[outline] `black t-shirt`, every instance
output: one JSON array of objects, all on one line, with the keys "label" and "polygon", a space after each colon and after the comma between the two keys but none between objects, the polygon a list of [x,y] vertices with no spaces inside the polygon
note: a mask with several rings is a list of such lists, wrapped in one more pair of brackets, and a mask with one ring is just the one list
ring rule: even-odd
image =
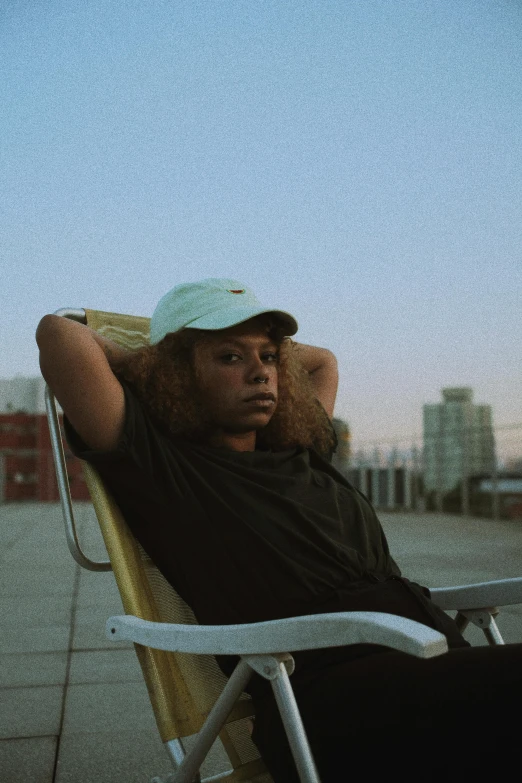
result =
[{"label": "black t-shirt", "polygon": [[130,385],[123,382],[125,397],[125,424],[118,447],[109,453],[89,450],[66,419],[66,437],[74,453],[95,466],[123,513],[126,522],[152,560],[194,612],[200,624],[228,624],[252,622],[309,613],[332,592],[376,574],[382,577],[401,573],[390,555],[385,535],[369,501],[313,449],[298,448],[281,452],[265,451],[243,452],[200,445],[165,433],[139,401]]}]

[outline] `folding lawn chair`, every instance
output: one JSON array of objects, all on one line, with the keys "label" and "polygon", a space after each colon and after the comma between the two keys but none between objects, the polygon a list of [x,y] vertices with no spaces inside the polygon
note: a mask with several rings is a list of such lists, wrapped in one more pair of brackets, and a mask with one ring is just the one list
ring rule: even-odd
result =
[{"label": "folding lawn chair", "polygon": [[[176,770],[169,778],[173,783],[200,781],[199,769],[218,735],[230,761],[230,770],[204,779],[251,783],[270,783],[271,779],[248,732],[248,718],[255,713],[250,695],[242,691],[254,671],[270,681],[302,783],[320,783],[290,682],[294,664],[290,651],[363,643],[381,644],[425,659],[448,651],[445,637],[430,628],[404,618],[376,612],[343,612],[232,626],[199,626],[193,613],[156,568],[131,533],[96,471],[85,462],[85,477],[111,562],[93,562],[82,552],[75,527],[58,416],[52,391],[46,389],[46,403],[59,490],[69,548],[76,561],[84,568],[95,571],[113,570],[126,615],[107,620],[108,638],[133,641],[145,680],[159,731]],[[504,644],[495,621],[499,606],[522,603],[522,578],[431,590],[432,599],[444,610],[459,610],[455,620],[462,632],[470,622],[482,628],[490,644]],[[109,338],[133,350],[148,342],[149,319],[90,310],[64,309],[55,313],[83,323]],[[238,664],[228,681],[213,656],[226,654],[241,656]],[[198,734],[191,751],[186,753],[182,739]]]}]

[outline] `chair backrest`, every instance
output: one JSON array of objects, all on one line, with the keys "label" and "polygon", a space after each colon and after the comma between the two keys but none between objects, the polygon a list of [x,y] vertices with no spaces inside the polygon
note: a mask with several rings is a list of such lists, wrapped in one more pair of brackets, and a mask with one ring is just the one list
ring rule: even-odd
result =
[{"label": "chair backrest", "polygon": [[[126,524],[119,509],[94,468],[85,462],[84,473],[121,597],[125,612],[151,621],[183,623],[197,623],[193,612],[161,574],[133,536]],[[194,734],[199,731],[207,715],[226,683],[226,679],[213,656],[177,654],[134,645],[147,687],[161,737],[164,742]],[[227,780],[233,781],[262,780],[267,782],[271,780],[248,731],[246,719],[254,713],[252,699],[245,692],[237,702],[220,736],[235,771]],[[149,319],[86,309],[86,324],[104,336],[130,349],[136,349],[149,342]]]}]

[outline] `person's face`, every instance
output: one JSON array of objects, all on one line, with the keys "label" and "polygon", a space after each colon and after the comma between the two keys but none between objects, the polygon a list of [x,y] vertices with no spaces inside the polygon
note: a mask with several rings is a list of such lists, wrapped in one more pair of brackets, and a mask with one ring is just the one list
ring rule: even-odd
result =
[{"label": "person's face", "polygon": [[[255,445],[255,431],[265,426],[270,420],[276,408],[278,387],[278,346],[268,335],[267,326],[257,317],[231,328],[208,333],[209,342],[196,344],[194,353],[196,373],[200,388],[204,394],[207,407],[217,428],[225,433],[238,436],[253,435]],[[251,399],[259,395],[266,395],[267,399]]]}]

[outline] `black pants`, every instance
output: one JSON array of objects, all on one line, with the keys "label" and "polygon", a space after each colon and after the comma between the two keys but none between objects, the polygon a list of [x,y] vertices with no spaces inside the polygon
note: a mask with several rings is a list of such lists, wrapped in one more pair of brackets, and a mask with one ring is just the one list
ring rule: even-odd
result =
[{"label": "black pants", "polygon": [[[367,589],[358,595],[339,593],[326,611],[360,610],[387,611],[414,619],[446,633],[450,649],[447,654],[426,660],[371,644],[295,653],[296,668],[291,680],[322,783],[337,783],[352,776],[372,782],[394,774],[403,781],[456,780],[473,773],[478,776],[493,775],[493,779],[519,780],[522,772],[522,754],[519,749],[522,736],[522,644],[471,648],[459,633],[453,621],[427,599],[422,589],[402,579],[395,579]],[[276,783],[298,783],[298,777],[270,685],[257,675],[249,687],[256,709],[253,739]]]}]

